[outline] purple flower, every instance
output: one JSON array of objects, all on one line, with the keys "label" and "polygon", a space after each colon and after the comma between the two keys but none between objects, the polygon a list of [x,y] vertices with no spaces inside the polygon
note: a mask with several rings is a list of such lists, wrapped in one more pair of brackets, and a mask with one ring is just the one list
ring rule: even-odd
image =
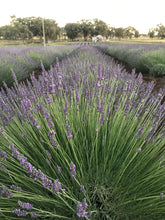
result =
[{"label": "purple flower", "polygon": [[83,184],[82,186],[81,184],[80,191],[84,193],[85,192],[85,188]]},{"label": "purple flower", "polygon": [[72,137],[72,134],[69,134],[67,137],[68,139],[72,139],[73,135]]},{"label": "purple flower", "polygon": [[45,175],[42,179],[42,185],[47,188],[50,188],[52,183],[52,180],[49,180]]},{"label": "purple flower", "polygon": [[36,182],[39,179],[41,179],[43,186],[47,187],[49,188],[52,182],[52,181],[47,179],[45,175],[43,174],[41,170],[37,170],[33,165],[32,167],[32,164],[28,162],[26,157],[23,156],[25,155],[20,155],[16,148],[15,148],[13,144],[12,144],[8,147],[10,147],[11,150],[12,148],[12,152],[18,152],[18,153],[14,155],[20,162],[21,165],[23,165],[23,168],[29,173],[30,177],[31,178],[35,180]]},{"label": "purple flower", "polygon": [[37,218],[38,214],[33,212],[31,214],[30,212],[31,218]]},{"label": "purple flower", "polygon": [[86,212],[86,207],[87,209],[88,205],[86,201],[86,198],[84,198],[82,202],[83,203],[78,202],[77,207],[77,215],[79,218],[82,217],[91,217],[92,213],[93,212]]},{"label": "purple flower", "polygon": [[50,129],[54,127],[54,123],[49,119],[47,120],[48,122],[48,126]]},{"label": "purple flower", "polygon": [[79,104],[79,95],[77,91],[76,92],[76,102],[78,106]]},{"label": "purple flower", "polygon": [[52,129],[48,134],[49,139],[51,139],[54,134],[55,136],[56,132]]},{"label": "purple flower", "polygon": [[31,210],[33,208],[31,204],[29,203],[24,203],[20,201],[18,201],[19,206],[24,209]]},{"label": "purple flower", "polygon": [[47,97],[46,101],[49,105],[52,101],[50,97]]},{"label": "purple flower", "polygon": [[22,190],[22,188],[14,185],[11,185],[10,188],[16,191],[21,192]]},{"label": "purple flower", "polygon": [[144,130],[144,124],[142,127],[138,129],[138,133],[136,137],[137,138],[141,138],[139,137],[143,134]]},{"label": "purple flower", "polygon": [[7,155],[5,151],[2,151],[0,148],[0,158],[2,161],[6,160]]},{"label": "purple flower", "polygon": [[76,172],[75,168],[76,166],[72,161],[70,165],[71,176],[75,178],[76,176]]},{"label": "purple flower", "polygon": [[26,138],[27,140],[27,138],[26,134],[22,132],[22,136]]},{"label": "purple flower", "polygon": [[2,185],[0,189],[0,197],[4,197],[11,198],[12,197],[12,193],[13,192],[9,191],[8,187],[7,187],[4,185]]},{"label": "purple flower", "polygon": [[64,114],[67,115],[68,115],[68,107],[69,107],[66,101],[64,108]]},{"label": "purple flower", "polygon": [[57,169],[60,174],[61,172],[61,167],[57,165]]},{"label": "purple flower", "polygon": [[48,154],[49,159],[52,159],[51,153],[47,150],[46,151],[47,156]]},{"label": "purple flower", "polygon": [[0,169],[5,170],[7,169],[4,165],[0,163]]},{"label": "purple flower", "polygon": [[21,166],[23,164],[27,161],[27,158],[22,155],[19,159],[20,161]]},{"label": "purple flower", "polygon": [[23,104],[26,110],[29,110],[32,106],[31,102],[29,98],[27,98],[23,100]]},{"label": "purple flower", "polygon": [[72,129],[71,129],[69,124],[68,123],[68,119],[66,119],[66,125],[65,125],[67,132],[67,137],[68,139],[72,139],[73,135],[72,134]]},{"label": "purple flower", "polygon": [[3,136],[4,129],[3,126],[0,126],[0,136],[4,137]]},{"label": "purple flower", "polygon": [[40,129],[40,125],[37,125],[36,127],[39,131]]},{"label": "purple flower", "polygon": [[59,192],[60,188],[61,190],[62,188],[61,184],[58,180],[57,178],[55,181],[54,179],[54,182],[52,186],[51,185],[51,190],[56,193]]},{"label": "purple flower", "polygon": [[58,145],[56,139],[52,138],[51,137],[50,141],[52,145],[53,146],[57,148],[60,146]]},{"label": "purple flower", "polygon": [[27,214],[28,213],[24,210],[18,209],[16,209],[11,212],[14,213],[18,216],[20,217],[21,216],[26,216]]}]

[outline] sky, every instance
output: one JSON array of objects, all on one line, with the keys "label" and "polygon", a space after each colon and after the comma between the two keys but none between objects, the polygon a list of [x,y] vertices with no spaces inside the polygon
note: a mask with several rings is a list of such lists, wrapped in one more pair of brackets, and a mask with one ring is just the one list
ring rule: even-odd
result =
[{"label": "sky", "polygon": [[103,21],[111,26],[116,28],[121,27],[125,28],[129,26],[135,27],[140,33],[148,33],[149,28],[155,28],[157,24],[161,23],[165,26],[165,0],[0,0],[0,6],[1,10],[0,15],[0,26],[9,24],[11,20],[10,15],[16,15],[16,17],[42,17],[50,19],[56,20],[60,27],[64,27],[66,23],[72,23],[85,19],[92,20],[96,18]]}]

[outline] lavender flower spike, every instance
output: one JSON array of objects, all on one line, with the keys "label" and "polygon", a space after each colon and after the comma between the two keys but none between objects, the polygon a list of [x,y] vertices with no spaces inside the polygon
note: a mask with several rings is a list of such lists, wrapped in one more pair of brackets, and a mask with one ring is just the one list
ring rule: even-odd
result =
[{"label": "lavender flower spike", "polygon": [[71,176],[75,178],[76,176],[76,172],[75,168],[76,166],[72,161],[70,165]]},{"label": "lavender flower spike", "polygon": [[11,212],[14,213],[19,217],[22,216],[26,216],[27,214],[28,213],[24,210],[18,209],[16,209]]},{"label": "lavender flower spike", "polygon": [[24,203],[20,201],[18,201],[19,206],[24,209],[31,210],[33,208],[31,204],[29,203]]},{"label": "lavender flower spike", "polygon": [[32,212],[31,214],[30,212],[31,218],[37,218],[38,217],[37,213]]},{"label": "lavender flower spike", "polygon": [[12,196],[12,192],[9,191],[8,187],[7,187],[4,185],[2,185],[0,189],[0,197],[4,197],[11,198]]},{"label": "lavender flower spike", "polygon": [[84,198],[82,202],[83,203],[78,202],[77,207],[77,215],[79,218],[82,217],[91,217],[92,213],[93,212],[86,212],[86,207],[87,209],[88,205],[86,201],[86,198]]},{"label": "lavender flower spike", "polygon": [[85,192],[85,188],[83,184],[82,186],[81,184],[80,191],[84,193]]}]

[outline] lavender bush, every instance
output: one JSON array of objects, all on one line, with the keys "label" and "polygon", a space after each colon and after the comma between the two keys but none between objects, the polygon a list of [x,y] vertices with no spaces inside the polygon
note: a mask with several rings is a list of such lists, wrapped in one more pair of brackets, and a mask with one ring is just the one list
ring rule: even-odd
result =
[{"label": "lavender bush", "polygon": [[[135,68],[137,72],[147,73],[151,75],[152,76],[160,76],[165,75],[164,68],[165,70],[165,44],[116,44],[112,45],[104,44],[100,44],[96,46],[106,53],[116,58],[121,61],[125,64],[131,69]],[[161,65],[161,68],[158,68],[157,66]]]},{"label": "lavender bush", "polygon": [[164,197],[165,190],[164,159],[165,133],[165,106],[162,102],[165,88],[157,92],[152,92],[154,83],[144,83],[141,74],[137,75],[133,72],[129,74],[112,59],[91,46],[78,47],[70,56],[64,58],[48,71],[44,69],[38,80],[31,74],[31,82],[27,86],[23,83],[19,84],[14,75],[15,81],[14,87],[10,88],[5,85],[5,92],[2,88],[0,95],[0,167],[1,171],[0,180],[0,217],[6,219],[27,219],[31,218],[42,219],[66,219],[75,220],[80,218],[97,220],[113,219],[117,220],[132,219],[163,219],[165,214]]},{"label": "lavender bush", "polygon": [[68,54],[73,50],[72,46],[49,46],[45,47],[39,46],[28,46],[30,47],[25,46],[23,47],[1,47],[0,50],[0,86],[2,86],[4,80],[10,87],[14,81],[12,75],[12,70],[16,73],[17,79],[18,80],[22,80],[27,78],[30,74],[33,71],[37,69],[41,69],[41,60],[44,65],[46,69],[47,68],[54,64],[56,62],[56,58],[60,59]]}]

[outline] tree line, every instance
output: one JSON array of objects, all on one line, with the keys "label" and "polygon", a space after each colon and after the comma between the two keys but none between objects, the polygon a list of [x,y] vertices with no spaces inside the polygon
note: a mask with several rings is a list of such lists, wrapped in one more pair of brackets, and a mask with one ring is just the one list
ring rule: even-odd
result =
[{"label": "tree line", "polygon": [[165,37],[165,26],[162,25],[164,24],[159,24],[155,27],[157,28],[153,28],[149,29],[149,30],[148,34],[150,38],[158,37],[159,38],[164,39]]},{"label": "tree line", "polygon": [[65,27],[66,33],[69,38],[73,40],[78,37],[83,36],[85,42],[89,37],[89,39],[93,37],[94,36],[101,35],[107,38],[111,38],[116,37],[120,39],[121,38],[126,38],[139,37],[139,31],[135,29],[136,28],[130,26],[126,28],[119,28],[111,27],[103,21],[102,20],[94,19],[92,21],[88,20],[81,20],[80,22],[74,23],[69,23],[65,25]]},{"label": "tree line", "polygon": [[[101,35],[107,38],[114,38],[114,37],[119,39],[124,38],[138,38],[140,35],[138,30],[131,26],[124,28],[120,27],[118,28],[112,27],[101,20],[96,19],[90,20],[86,20],[84,19],[78,22],[74,23],[68,23],[63,27],[59,27],[58,23],[54,20],[50,19],[46,19],[39,17],[32,17],[18,18],[14,15],[10,17],[12,19],[9,25],[7,25],[0,27],[0,38],[8,40],[29,40],[35,37],[39,38],[41,42],[43,39],[43,27],[44,29],[46,43],[49,40],[55,40],[67,37],[73,41],[74,40],[79,37],[84,39],[86,41],[94,36]],[[154,29],[149,29],[148,35],[152,38],[156,36],[160,38],[165,38],[165,27],[161,24]]]},{"label": "tree line", "polygon": [[9,25],[7,25],[0,27],[0,37],[7,40],[28,40],[33,38],[34,37],[38,37],[42,42],[43,34],[43,26],[44,24],[44,28],[46,41],[47,43],[49,39],[57,40],[58,35],[60,35],[60,28],[56,22],[55,20],[50,19],[46,19],[39,17],[32,17],[18,18],[17,19],[15,15],[10,17],[12,20]]}]

